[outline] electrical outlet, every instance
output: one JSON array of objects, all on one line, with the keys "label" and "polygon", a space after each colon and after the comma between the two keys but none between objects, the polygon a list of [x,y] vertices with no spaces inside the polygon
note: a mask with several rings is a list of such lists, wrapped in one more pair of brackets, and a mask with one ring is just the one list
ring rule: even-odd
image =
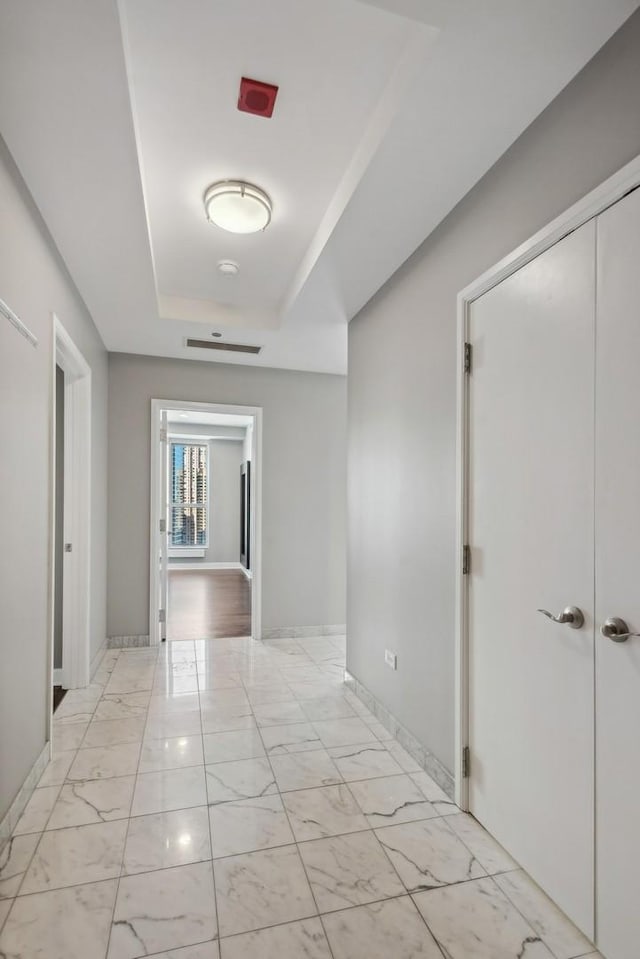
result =
[{"label": "electrical outlet", "polygon": [[394,670],[397,670],[397,655],[389,650],[385,650],[385,662],[387,666]]}]

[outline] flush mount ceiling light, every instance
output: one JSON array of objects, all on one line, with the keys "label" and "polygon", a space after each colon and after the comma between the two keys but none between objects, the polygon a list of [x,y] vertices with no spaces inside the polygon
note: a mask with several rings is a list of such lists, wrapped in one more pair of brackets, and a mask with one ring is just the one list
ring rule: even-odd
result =
[{"label": "flush mount ceiling light", "polygon": [[208,220],[228,232],[240,234],[248,234],[264,230],[270,223],[272,211],[272,204],[268,195],[257,186],[241,181],[227,180],[214,183],[205,191],[204,204]]}]

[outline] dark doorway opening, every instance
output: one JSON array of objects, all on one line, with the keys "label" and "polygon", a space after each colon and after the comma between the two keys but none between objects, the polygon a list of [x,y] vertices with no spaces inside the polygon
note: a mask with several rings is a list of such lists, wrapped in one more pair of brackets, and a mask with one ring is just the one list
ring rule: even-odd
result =
[{"label": "dark doorway opening", "polygon": [[65,374],[61,367],[56,364],[55,403],[55,539],[54,600],[54,650],[53,707],[54,713],[66,692],[63,673],[63,610],[64,548],[64,488],[65,476],[64,461],[65,439],[64,433],[65,417]]}]

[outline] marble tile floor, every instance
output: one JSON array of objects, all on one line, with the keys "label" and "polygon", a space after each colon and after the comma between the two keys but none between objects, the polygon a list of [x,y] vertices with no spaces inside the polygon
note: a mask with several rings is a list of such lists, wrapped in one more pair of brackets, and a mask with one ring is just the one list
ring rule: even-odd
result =
[{"label": "marble tile floor", "polygon": [[159,649],[109,650],[89,688],[68,693],[54,720],[54,757],[0,857],[0,959],[279,959],[597,959],[593,948],[473,818],[461,813],[342,683],[344,637],[254,642],[247,638],[170,642]]}]

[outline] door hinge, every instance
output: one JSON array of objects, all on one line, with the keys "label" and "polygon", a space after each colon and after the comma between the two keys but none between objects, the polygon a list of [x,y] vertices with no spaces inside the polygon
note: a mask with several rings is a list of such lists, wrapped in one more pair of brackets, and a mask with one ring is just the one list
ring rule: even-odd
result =
[{"label": "door hinge", "polygon": [[467,575],[470,573],[471,565],[471,552],[469,544],[464,544],[462,552],[462,571],[463,575]]},{"label": "door hinge", "polygon": [[159,623],[165,623],[166,619],[166,610],[164,609],[159,609]]},{"label": "door hinge", "polygon": [[167,440],[167,430],[164,428],[160,428],[160,441],[162,442],[166,442]]},{"label": "door hinge", "polygon": [[159,530],[162,534],[166,532],[166,519],[160,519],[159,524]]},{"label": "door hinge", "polygon": [[469,746],[465,746],[462,751],[462,774],[463,778],[469,778],[470,774],[470,751]]},{"label": "door hinge", "polygon": [[470,374],[472,369],[472,344],[468,342],[465,342],[464,347],[464,370],[465,374]]}]

